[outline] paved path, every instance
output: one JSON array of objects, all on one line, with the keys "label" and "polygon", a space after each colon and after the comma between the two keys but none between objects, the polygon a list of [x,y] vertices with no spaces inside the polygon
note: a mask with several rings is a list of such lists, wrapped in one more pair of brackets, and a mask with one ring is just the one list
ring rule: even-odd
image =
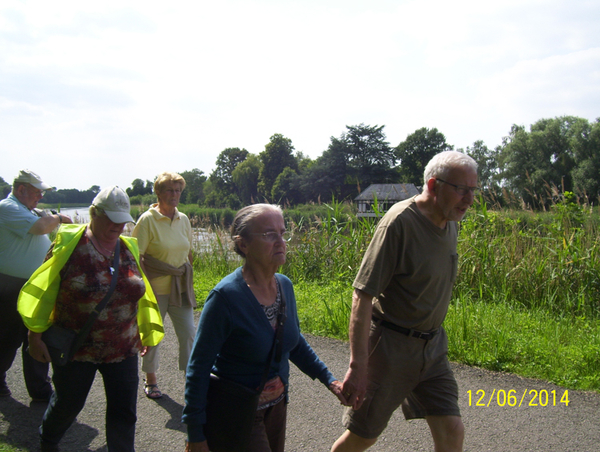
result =
[{"label": "paved path", "polygon": [[[568,390],[569,405],[560,402],[565,389],[540,381],[520,378],[514,375],[490,372],[455,364],[454,369],[460,388],[460,403],[466,430],[465,451],[555,451],[600,452],[600,394]],[[176,370],[176,339],[169,320],[166,321],[167,334],[163,348],[163,357],[159,380],[164,396],[157,401],[146,399],[140,387],[136,447],[137,452],[172,452],[183,451],[186,431],[180,422],[183,399],[184,378],[182,372]],[[341,424],[342,408],[333,397],[320,383],[312,381],[292,366],[287,445],[287,451],[328,451],[332,443],[343,431]],[[37,429],[46,406],[30,402],[23,385],[20,354],[8,375],[7,381],[14,395],[0,399],[0,440],[14,445],[24,451],[39,451]],[[105,406],[101,376],[95,382],[84,409],[61,443],[62,452],[106,451],[104,431],[104,416]],[[433,447],[425,420],[405,422],[397,413],[372,451],[432,451]],[[348,347],[346,343],[329,339],[307,336],[310,343],[336,376],[343,378],[348,360]],[[515,390],[517,406],[524,395],[521,407],[498,406],[498,390]],[[481,394],[480,390],[485,390],[484,407],[475,406]],[[547,406],[540,406],[540,393],[545,404],[547,392],[549,396]],[[539,406],[529,406],[534,397],[535,391],[539,394],[535,400]],[[494,389],[496,393],[488,407],[486,406]],[[552,391],[557,391],[554,404]],[[500,392],[500,404],[504,400]],[[472,396],[469,404],[469,390]]]}]

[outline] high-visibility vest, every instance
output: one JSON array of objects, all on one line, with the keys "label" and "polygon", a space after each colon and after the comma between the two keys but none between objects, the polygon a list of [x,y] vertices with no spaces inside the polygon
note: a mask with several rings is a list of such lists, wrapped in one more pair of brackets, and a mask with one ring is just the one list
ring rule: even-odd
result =
[{"label": "high-visibility vest", "polygon": [[[51,257],[42,264],[33,274],[21,290],[18,299],[17,307],[25,325],[33,332],[40,333],[48,329],[53,322],[53,312],[61,281],[60,272],[68,260],[88,225],[72,224],[63,224],[58,231]],[[121,238],[135,259],[146,288],[144,295],[138,300],[137,320],[142,346],[156,346],[164,336],[164,331],[162,319],[158,305],[150,284],[141,268],[136,238],[121,236]]]}]

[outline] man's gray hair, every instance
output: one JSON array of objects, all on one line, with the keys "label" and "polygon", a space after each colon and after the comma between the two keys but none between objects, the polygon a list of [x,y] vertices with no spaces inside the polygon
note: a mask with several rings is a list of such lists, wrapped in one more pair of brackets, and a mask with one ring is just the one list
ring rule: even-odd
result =
[{"label": "man's gray hair", "polygon": [[239,249],[239,240],[242,238],[248,238],[252,228],[254,220],[262,214],[270,211],[277,212],[283,216],[283,212],[280,206],[272,204],[262,203],[249,205],[243,208],[238,211],[233,221],[230,234],[234,244],[234,251],[241,256],[245,258],[245,254]]},{"label": "man's gray hair", "polygon": [[466,154],[458,151],[443,151],[443,152],[436,154],[427,164],[424,171],[424,184],[426,185],[428,180],[432,178],[446,178],[451,170],[455,168],[467,168],[477,172],[478,165],[474,159]]}]

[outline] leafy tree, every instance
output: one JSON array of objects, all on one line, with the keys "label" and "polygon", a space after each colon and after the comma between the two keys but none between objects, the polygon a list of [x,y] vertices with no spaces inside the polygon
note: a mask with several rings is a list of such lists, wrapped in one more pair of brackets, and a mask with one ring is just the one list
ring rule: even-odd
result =
[{"label": "leafy tree", "polygon": [[384,126],[367,126],[361,123],[357,126],[346,126],[347,130],[340,138],[339,142],[345,149],[348,175],[351,181],[358,183],[364,188],[374,183],[393,182],[396,178],[396,174],[393,168],[396,163],[396,157],[394,151],[390,146],[383,131]]},{"label": "leafy tree", "polygon": [[259,157],[262,163],[259,179],[259,189],[260,193],[267,197],[271,196],[271,191],[277,178],[287,166],[293,170],[297,170],[297,162],[293,154],[294,148],[291,140],[280,134],[275,134],[270,138],[270,142],[265,146],[265,150],[260,153]]},{"label": "leafy tree", "polygon": [[582,119],[576,122],[573,126],[573,131],[571,141],[571,145],[576,164],[576,168],[573,169],[572,174],[573,185],[576,191],[582,195],[587,197],[592,202],[597,202],[600,195],[600,118],[591,124]]},{"label": "leafy tree", "polygon": [[209,178],[205,185],[206,194],[204,204],[209,207],[218,208],[224,208],[239,209],[242,205],[241,201],[237,195],[233,193],[224,196],[221,192],[216,189]]},{"label": "leafy tree", "polygon": [[413,183],[420,186],[423,182],[423,175],[425,167],[432,157],[440,152],[451,150],[454,147],[446,143],[445,136],[435,128],[430,129],[424,127],[408,135],[405,141],[399,144],[395,149],[396,155],[400,162],[399,170],[402,181],[406,183]]},{"label": "leafy tree", "polygon": [[126,189],[126,193],[127,193],[129,197],[140,195],[151,194],[152,192],[153,183],[147,180],[144,184],[144,181],[138,178],[133,181],[131,187]]},{"label": "leafy tree", "polygon": [[301,151],[297,151],[295,157],[297,164],[297,168],[298,174],[302,174],[304,172],[313,164],[313,160],[302,152]]},{"label": "leafy tree", "polygon": [[530,154],[527,143],[528,138],[528,134],[524,126],[520,126],[513,124],[508,136],[504,137],[499,158],[499,162],[504,185],[522,195],[528,188],[531,172],[535,171],[536,167],[537,156]]},{"label": "leafy tree", "polygon": [[186,180],[186,187],[182,195],[182,202],[189,204],[202,204],[204,201],[204,185],[207,179],[203,172],[196,168],[195,168],[190,171],[184,171],[179,174]]},{"label": "leafy tree", "polygon": [[498,172],[498,160],[499,149],[492,150],[487,147],[481,139],[473,143],[473,147],[466,147],[466,154],[472,157],[478,163],[478,184],[482,187],[487,188],[491,186],[494,178]]},{"label": "leafy tree", "polygon": [[203,187],[204,191],[204,205],[208,207],[221,207],[222,197],[218,194],[216,189],[212,181],[208,178]]},{"label": "leafy tree", "polygon": [[318,158],[308,166],[299,178],[299,188],[304,199],[308,200],[317,201],[320,199],[329,199],[333,196],[337,198],[342,198],[343,191],[347,172],[347,164],[344,145],[337,139],[331,136],[331,142],[327,150]]},{"label": "leafy tree", "polygon": [[302,194],[299,188],[300,184],[300,178],[296,171],[287,166],[277,178],[273,186],[271,196],[274,202],[279,203],[285,203],[293,205],[303,202]]},{"label": "leafy tree", "polygon": [[232,174],[238,164],[244,161],[249,154],[247,150],[238,148],[226,148],[217,156],[216,166],[210,176],[212,182],[217,190],[226,195],[233,192],[233,185]]},{"label": "leafy tree", "polygon": [[354,126],[346,126],[346,131],[338,138],[332,137],[328,148],[300,177],[299,185],[305,199],[316,200],[324,198],[328,199],[333,196],[339,199],[356,195],[360,187],[364,188],[373,183],[379,183],[394,182],[398,176],[394,168],[396,159],[394,152],[387,141],[383,130],[384,126],[368,126],[364,124]]},{"label": "leafy tree", "polygon": [[508,187],[512,189],[528,203],[535,207],[543,207],[549,204],[558,191],[573,191],[572,172],[576,167],[575,155],[572,149],[574,127],[580,119],[570,116],[565,116],[560,118],[548,119],[541,119],[531,126],[530,133],[526,131],[524,126],[513,125],[509,135],[503,138],[499,160],[501,171],[501,175]]},{"label": "leafy tree", "polygon": [[235,170],[232,173],[232,179],[238,197],[241,201],[242,205],[245,205],[257,202],[258,198],[258,183],[262,165],[259,157],[254,154],[249,154],[245,160],[236,166]]},{"label": "leafy tree", "polygon": [[44,195],[43,202],[51,204],[69,204],[90,205],[95,197],[100,191],[100,186],[95,185],[84,191],[76,189],[61,189],[54,191],[49,191]]}]

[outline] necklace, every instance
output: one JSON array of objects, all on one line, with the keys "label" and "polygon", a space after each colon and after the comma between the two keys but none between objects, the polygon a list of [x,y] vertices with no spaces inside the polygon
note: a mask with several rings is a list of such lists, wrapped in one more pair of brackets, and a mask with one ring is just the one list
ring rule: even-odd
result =
[{"label": "necklace", "polygon": [[[93,245],[100,251],[98,248],[100,248],[110,255],[110,258],[114,257],[114,250],[115,249],[111,250],[101,245],[97,238],[93,235],[92,228],[88,229],[89,233],[88,235]],[[100,253],[103,254],[104,256],[104,253]]]},{"label": "necklace", "polygon": [[99,241],[96,238],[96,244],[105,251],[109,253],[111,256],[111,258],[114,254],[114,249],[112,250],[108,249],[101,245]]},{"label": "necklace", "polygon": [[[109,254],[109,268],[111,276],[115,273],[115,269],[112,264],[112,260],[114,259],[115,255],[115,249],[111,250],[101,245],[100,243],[94,235],[90,227],[86,232],[88,236],[91,243],[101,255],[107,258],[105,254],[98,249],[100,248]],[[115,246],[116,249],[116,243]]]}]

